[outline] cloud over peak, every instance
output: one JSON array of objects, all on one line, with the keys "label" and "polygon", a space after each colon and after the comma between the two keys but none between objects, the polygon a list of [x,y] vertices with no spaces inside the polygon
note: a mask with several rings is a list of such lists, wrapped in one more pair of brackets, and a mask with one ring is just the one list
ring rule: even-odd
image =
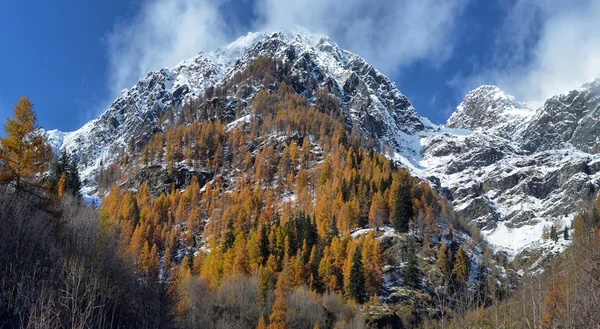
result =
[{"label": "cloud over peak", "polygon": [[[393,74],[417,61],[430,61],[438,64],[451,54],[452,48],[453,29],[466,0],[383,1],[375,3],[368,0],[302,0],[292,1],[270,0],[243,0],[236,2],[228,0],[149,0],[132,20],[118,22],[108,37],[108,53],[110,64],[110,83],[113,94],[125,87],[129,87],[149,71],[172,66],[195,55],[202,50],[212,50],[229,42],[251,30],[267,31],[294,28],[300,25],[312,32],[328,35],[341,46],[359,54],[385,73]],[[235,11],[241,3],[252,9],[237,15],[250,15],[249,26],[245,26],[235,19]]]},{"label": "cloud over peak", "polygon": [[150,71],[173,66],[179,62],[194,56],[201,50],[216,48],[226,42],[234,26],[228,25],[223,15],[220,6],[225,2],[218,0],[214,1],[202,0],[155,0],[145,3],[136,16],[131,20],[118,22],[108,36],[108,57],[110,65],[109,79],[112,92],[116,94],[121,88],[129,87],[136,81]]},{"label": "cloud over peak", "polygon": [[[452,60],[454,78],[446,77],[459,99],[469,90],[483,84],[496,84],[522,101],[538,104],[548,97],[577,87],[600,76],[600,19],[600,2],[596,0],[547,0],[543,1],[525,0],[497,1],[500,19],[500,26],[489,26],[486,17],[464,17],[475,2],[470,0],[384,0],[375,2],[367,0],[147,0],[133,19],[119,22],[108,36],[109,82],[113,98],[122,88],[129,87],[150,71],[172,66],[195,55],[202,50],[209,51],[229,43],[249,31],[267,32],[280,29],[294,29],[301,26],[312,32],[327,35],[342,47],[360,55],[384,73],[393,77],[415,64],[424,65],[440,71]],[[480,23],[485,28],[497,30],[495,42],[489,44],[482,42],[480,47],[489,47],[484,57],[469,56],[470,49],[461,49],[460,55],[456,55],[463,39],[476,38]],[[440,100],[446,108],[460,101],[441,91]],[[430,90],[431,96],[438,91]],[[461,59],[455,57],[468,55]]]},{"label": "cloud over peak", "polygon": [[546,99],[554,95],[566,92],[600,76],[600,32],[600,2],[592,0],[579,0],[575,1],[555,0],[542,1],[518,0],[509,10],[497,39],[493,60],[474,75],[466,78],[465,87],[472,88],[484,83],[494,83],[521,100],[538,107]]}]

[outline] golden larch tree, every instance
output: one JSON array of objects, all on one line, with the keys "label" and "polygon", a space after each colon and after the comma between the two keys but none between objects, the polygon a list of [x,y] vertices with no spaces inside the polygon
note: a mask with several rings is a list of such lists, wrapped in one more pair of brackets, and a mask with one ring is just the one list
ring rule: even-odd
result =
[{"label": "golden larch tree", "polygon": [[63,172],[62,175],[61,175],[57,185],[57,193],[59,197],[61,197],[65,194],[66,188],[66,173]]},{"label": "golden larch tree", "polygon": [[260,316],[258,326],[257,325],[256,329],[266,329],[265,318],[264,319],[264,314],[260,314],[262,315]]},{"label": "golden larch tree", "polygon": [[270,323],[268,327],[270,329],[287,329],[287,307],[286,303],[287,287],[287,269],[285,269],[280,273],[275,289],[275,296],[276,298],[272,308],[272,312],[269,319]]},{"label": "golden larch tree", "polygon": [[454,265],[453,271],[452,272],[456,277],[459,282],[465,284],[469,281],[469,259],[467,255],[460,246],[456,255],[456,259]]},{"label": "golden larch tree", "polygon": [[7,118],[3,128],[7,136],[0,139],[0,183],[14,183],[17,189],[22,189],[24,184],[33,184],[35,180],[41,178],[41,176],[47,169],[52,156],[51,148],[47,145],[47,141],[45,136],[37,125],[37,120],[36,115],[33,109],[33,103],[26,97],[22,97],[19,101],[13,108],[13,118]]}]

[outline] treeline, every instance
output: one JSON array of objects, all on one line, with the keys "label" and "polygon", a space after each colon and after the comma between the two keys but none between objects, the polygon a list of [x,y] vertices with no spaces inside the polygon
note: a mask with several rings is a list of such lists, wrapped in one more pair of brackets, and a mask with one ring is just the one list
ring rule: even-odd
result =
[{"label": "treeline", "polygon": [[[411,177],[409,173],[376,151],[366,151],[365,146],[371,144],[354,129],[350,129],[340,116],[340,104],[323,89],[315,89],[315,104],[310,103],[287,83],[270,81],[271,92],[262,88],[244,108],[236,108],[237,122],[228,124],[216,119],[198,121],[196,116],[207,109],[214,114],[213,101],[196,105],[199,112],[190,107],[182,108],[182,116],[192,119],[168,119],[178,125],[168,125],[164,133],[156,134],[141,152],[140,160],[119,164],[123,168],[165,164],[170,172],[184,167],[208,173],[211,180],[203,187],[195,178],[185,190],[154,196],[144,183],[135,193],[113,189],[103,202],[103,216],[122,232],[120,245],[138,265],[147,253],[160,260],[153,272],[172,273],[165,263],[215,293],[232,278],[250,278],[256,281],[259,297],[254,300],[269,325],[269,318],[275,311],[265,300],[281,274],[290,271],[294,276],[286,278],[286,293],[304,288],[316,294],[337,294],[350,301],[361,303],[377,297],[382,285],[382,249],[374,233],[356,239],[349,236],[357,227],[379,228],[392,225],[398,232],[412,232],[423,241],[424,255],[440,260],[435,282],[445,288],[434,292],[431,304],[443,317],[460,303],[463,312],[475,305],[485,305],[504,294],[494,281],[500,274],[490,272],[494,265],[491,253],[480,263],[475,277],[485,282],[473,291],[470,258],[449,232],[438,232],[441,223],[467,229],[449,208],[448,203],[426,184]],[[406,271],[409,284],[417,289],[426,288],[420,284],[424,278],[422,262],[413,257]],[[264,60],[251,69],[277,76],[277,68],[286,67],[275,61]],[[225,98],[229,91],[226,87],[215,92]],[[446,236],[442,243],[429,243],[441,236]],[[189,306],[183,305],[179,308],[183,315]],[[476,239],[479,233],[475,230],[472,235]],[[428,317],[439,318],[436,312]],[[238,79],[247,79],[243,73]]]}]

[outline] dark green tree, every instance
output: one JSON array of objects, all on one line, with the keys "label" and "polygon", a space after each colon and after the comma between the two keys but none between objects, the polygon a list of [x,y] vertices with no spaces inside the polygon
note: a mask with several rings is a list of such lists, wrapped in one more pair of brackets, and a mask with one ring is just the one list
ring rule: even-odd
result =
[{"label": "dark green tree", "polygon": [[66,172],[68,168],[71,161],[71,159],[67,152],[63,150],[60,155],[55,164],[53,170],[53,181],[55,185],[59,180],[62,174]]},{"label": "dark green tree", "polygon": [[550,236],[553,241],[556,242],[558,241],[558,234],[555,226],[553,225],[551,228]]},{"label": "dark green tree", "polygon": [[222,247],[223,252],[226,252],[229,248],[233,247],[235,240],[235,236],[234,232],[233,223],[231,220],[228,225],[228,229],[223,238]]},{"label": "dark green tree", "polygon": [[266,265],[266,263],[269,257],[270,252],[269,247],[269,229],[266,224],[261,227],[261,235],[259,251],[260,249],[260,255],[262,259],[262,265]]},{"label": "dark green tree", "polygon": [[564,228],[563,237],[565,241],[570,239],[569,238],[568,226]]},{"label": "dark green tree", "polygon": [[81,198],[81,181],[79,175],[78,167],[78,163],[75,157],[73,157],[70,162],[66,170],[66,179],[67,177],[66,183],[67,189],[71,195],[77,198]]},{"label": "dark green tree", "polygon": [[418,288],[420,286],[422,278],[422,274],[418,262],[418,258],[415,251],[413,250],[409,252],[409,257],[407,265],[403,268],[403,278],[405,283],[409,286],[414,288]]},{"label": "dark green tree", "polygon": [[352,299],[359,303],[363,303],[365,300],[365,277],[363,265],[362,260],[362,254],[359,248],[357,248],[353,256],[353,263],[350,272],[349,294]]},{"label": "dark green tree", "polygon": [[407,182],[402,182],[399,186],[396,192],[393,207],[391,213],[391,220],[395,230],[399,232],[408,232],[409,228],[409,223],[413,216],[413,207],[411,185]]},{"label": "dark green tree", "polygon": [[140,220],[140,210],[137,201],[137,200],[134,196],[133,201],[132,220],[133,224],[133,228],[135,228],[138,224]]}]

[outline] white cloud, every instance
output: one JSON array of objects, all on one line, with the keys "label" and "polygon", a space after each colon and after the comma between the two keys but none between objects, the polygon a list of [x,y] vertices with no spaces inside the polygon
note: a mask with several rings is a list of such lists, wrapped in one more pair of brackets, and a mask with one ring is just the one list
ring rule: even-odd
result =
[{"label": "white cloud", "polygon": [[118,23],[107,38],[110,67],[109,73],[111,98],[123,88],[129,87],[149,71],[172,66],[195,55],[201,50],[210,50],[223,45],[250,30],[259,30],[263,31],[292,28],[299,26],[328,35],[342,46],[364,57],[379,69],[388,74],[393,74],[419,60],[427,60],[436,65],[442,63],[452,52],[454,26],[466,0],[430,0],[414,1],[404,0],[375,2],[368,0],[255,0],[251,6],[255,11],[247,14],[253,16],[255,22],[252,27],[241,27],[236,23],[232,23],[234,8],[238,3],[226,0],[151,0],[143,5],[134,19]]},{"label": "white cloud", "polygon": [[407,0],[385,1],[357,0],[299,0],[293,1],[271,0],[258,0],[257,11],[258,19],[257,26],[262,29],[289,28],[299,25],[312,31],[328,35],[341,46],[354,52],[367,59],[373,65],[387,74],[397,73],[403,68],[423,59],[434,65],[441,65],[452,52],[455,38],[454,29],[467,0],[433,0],[411,1]]},{"label": "white cloud", "polygon": [[137,15],[130,21],[122,21],[115,25],[107,39],[110,68],[109,76],[110,82],[111,97],[123,88],[129,87],[150,71],[166,67],[172,67],[181,61],[192,57],[202,50],[213,49],[229,41],[229,37],[235,26],[228,23],[220,9],[221,5],[226,4],[226,0],[153,0],[143,5]]},{"label": "white cloud", "polygon": [[518,0],[514,7],[510,10],[494,50],[497,54],[489,67],[476,75],[466,79],[465,85],[470,88],[483,83],[496,84],[521,100],[529,102],[537,107],[548,97],[571,90],[600,76],[600,18],[600,2],[593,0],[566,1],[562,0],[535,1],[527,0]]}]

